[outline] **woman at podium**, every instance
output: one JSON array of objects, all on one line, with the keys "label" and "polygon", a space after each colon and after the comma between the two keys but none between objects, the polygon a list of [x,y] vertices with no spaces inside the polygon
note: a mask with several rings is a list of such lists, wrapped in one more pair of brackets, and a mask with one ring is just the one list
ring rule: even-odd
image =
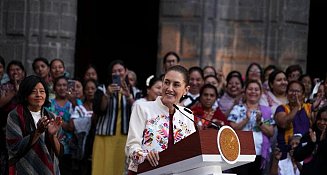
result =
[{"label": "woman at podium", "polygon": [[148,161],[152,166],[156,166],[160,163],[159,153],[188,136],[196,131],[195,127],[193,114],[188,113],[183,111],[184,107],[177,105],[183,95],[187,93],[189,89],[189,82],[188,71],[185,67],[178,65],[169,68],[163,78],[162,96],[158,96],[156,100],[138,103],[133,108],[130,120],[129,130],[125,150],[126,154],[129,158],[129,174],[136,174],[138,165],[144,161]]}]

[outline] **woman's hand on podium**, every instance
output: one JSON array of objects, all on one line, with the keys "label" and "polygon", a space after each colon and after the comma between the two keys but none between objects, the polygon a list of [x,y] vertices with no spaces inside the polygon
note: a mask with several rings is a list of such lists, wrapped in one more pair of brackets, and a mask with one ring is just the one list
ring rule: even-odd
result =
[{"label": "woman's hand on podium", "polygon": [[147,154],[146,158],[153,167],[157,166],[159,163],[159,153],[156,151],[151,151]]}]

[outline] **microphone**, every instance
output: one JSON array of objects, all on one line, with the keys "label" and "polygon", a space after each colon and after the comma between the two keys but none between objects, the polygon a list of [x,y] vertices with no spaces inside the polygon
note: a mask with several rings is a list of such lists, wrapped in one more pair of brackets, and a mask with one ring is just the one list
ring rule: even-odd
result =
[{"label": "microphone", "polygon": [[[199,116],[197,116],[193,115],[196,117],[204,120],[207,121],[213,126],[217,129],[219,130],[221,126],[219,126],[215,123],[210,120],[204,118]],[[191,121],[196,122],[190,118],[181,111],[177,106],[178,105],[173,104],[174,108],[178,110],[180,112],[185,116],[191,120]],[[183,110],[190,114],[193,114],[193,112],[187,108],[184,107],[183,109],[185,109]]]},{"label": "microphone", "polygon": [[184,108],[185,111],[190,114],[193,114],[192,111],[187,108]]},{"label": "microphone", "polygon": [[[185,114],[179,109],[177,105],[173,104],[174,108],[177,110],[185,116],[194,123],[195,123],[195,121]],[[191,112],[190,114],[192,114],[192,112],[191,111],[187,111],[187,112]]]}]

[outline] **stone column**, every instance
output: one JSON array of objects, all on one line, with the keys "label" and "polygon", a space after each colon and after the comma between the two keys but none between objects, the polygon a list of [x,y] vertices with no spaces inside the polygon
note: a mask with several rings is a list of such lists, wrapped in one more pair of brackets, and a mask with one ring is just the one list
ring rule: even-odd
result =
[{"label": "stone column", "polygon": [[69,71],[72,75],[74,72],[74,63],[75,41],[77,18],[77,0],[0,0],[0,53],[6,59],[6,63],[13,59],[22,61],[29,75],[33,73],[31,62],[32,64],[34,57],[46,57],[50,61],[54,58],[60,58],[64,60],[67,71]]}]

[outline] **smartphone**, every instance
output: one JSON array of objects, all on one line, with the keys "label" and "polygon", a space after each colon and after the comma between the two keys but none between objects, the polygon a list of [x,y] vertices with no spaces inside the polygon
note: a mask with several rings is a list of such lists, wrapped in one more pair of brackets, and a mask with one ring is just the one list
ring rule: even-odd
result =
[{"label": "smartphone", "polygon": [[75,88],[75,80],[68,80],[68,91],[73,91]]},{"label": "smartphone", "polygon": [[116,85],[121,86],[121,80],[119,75],[114,74],[113,76],[112,74],[112,83],[114,84],[118,84]]}]

